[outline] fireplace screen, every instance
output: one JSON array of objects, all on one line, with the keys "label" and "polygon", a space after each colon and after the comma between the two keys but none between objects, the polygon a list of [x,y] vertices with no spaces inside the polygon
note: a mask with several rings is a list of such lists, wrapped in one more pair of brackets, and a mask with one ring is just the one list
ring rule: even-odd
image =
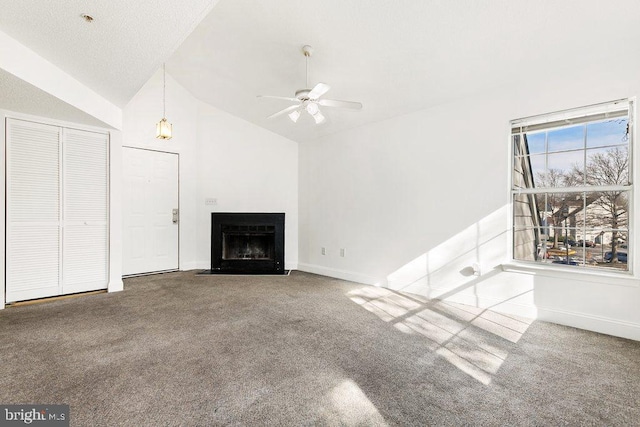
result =
[{"label": "fireplace screen", "polygon": [[273,260],[275,256],[275,226],[227,225],[222,227],[222,260]]},{"label": "fireplace screen", "polygon": [[284,235],[285,213],[246,213],[212,212],[211,239],[211,272],[225,274],[284,274]]}]

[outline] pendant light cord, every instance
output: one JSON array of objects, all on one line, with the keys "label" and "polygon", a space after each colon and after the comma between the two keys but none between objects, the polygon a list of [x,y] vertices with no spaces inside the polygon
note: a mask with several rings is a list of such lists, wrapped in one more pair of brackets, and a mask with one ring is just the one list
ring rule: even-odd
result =
[{"label": "pendant light cord", "polygon": [[306,52],[305,54],[306,70],[306,75],[305,88],[307,88],[309,87],[308,80],[308,62],[309,56]]},{"label": "pendant light cord", "polygon": [[163,63],[163,118],[166,118],[166,72],[165,63]]}]

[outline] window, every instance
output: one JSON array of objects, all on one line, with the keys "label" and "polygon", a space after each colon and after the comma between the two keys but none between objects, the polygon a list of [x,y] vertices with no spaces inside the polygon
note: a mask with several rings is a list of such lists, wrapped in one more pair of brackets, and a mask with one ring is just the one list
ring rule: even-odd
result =
[{"label": "window", "polygon": [[579,268],[619,271],[629,271],[631,197],[632,191],[631,172],[632,104],[628,99],[564,112],[513,121],[511,137],[513,154],[512,187],[513,256],[514,260]]}]

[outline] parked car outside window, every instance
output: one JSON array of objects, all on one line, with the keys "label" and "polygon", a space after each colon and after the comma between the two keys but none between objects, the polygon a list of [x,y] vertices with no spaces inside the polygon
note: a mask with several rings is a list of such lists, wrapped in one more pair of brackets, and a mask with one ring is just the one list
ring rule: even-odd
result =
[{"label": "parked car outside window", "polygon": [[[627,253],[625,252],[617,252],[617,257],[619,262],[623,263],[627,263]],[[609,251],[605,253],[604,260],[607,262],[611,262],[612,258],[612,253],[613,252]]]},{"label": "parked car outside window", "polygon": [[596,243],[592,241],[578,240],[577,243],[577,245],[581,247],[581,246],[590,247],[595,247],[596,245]]}]

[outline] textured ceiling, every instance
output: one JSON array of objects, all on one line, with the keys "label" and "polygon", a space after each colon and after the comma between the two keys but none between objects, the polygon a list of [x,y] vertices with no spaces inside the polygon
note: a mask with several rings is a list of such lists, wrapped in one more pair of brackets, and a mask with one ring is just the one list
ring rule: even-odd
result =
[{"label": "textured ceiling", "polygon": [[[538,84],[559,69],[581,71],[613,62],[624,66],[627,55],[639,55],[634,46],[640,38],[640,2],[636,0],[535,0],[268,0],[144,0],[128,1],[68,0],[55,2],[0,0],[0,29],[38,53],[116,105],[124,106],[166,60],[168,73],[196,97],[212,105],[293,140],[304,141],[455,100],[507,84]],[[309,70],[310,86],[320,81],[332,86],[326,98],[363,102],[364,108],[358,112],[324,108],[327,122],[318,126],[305,114],[295,125],[285,115],[268,121],[267,116],[289,105],[286,101],[255,98],[260,94],[291,96],[305,85],[305,61],[300,49],[305,43],[315,47]],[[90,25],[79,17],[84,12],[96,17]],[[0,109],[6,102],[0,97]]]},{"label": "textured ceiling", "polygon": [[79,123],[92,126],[105,127],[109,126],[90,115],[62,101],[58,98],[53,96],[1,69],[0,70],[0,108],[10,111],[75,123]]},{"label": "textured ceiling", "polygon": [[[118,106],[123,107],[190,33],[214,4],[216,0],[70,0],[58,1],[26,0],[0,0],[0,29]],[[93,22],[87,23],[81,18],[81,14],[89,14],[95,18]]]}]

